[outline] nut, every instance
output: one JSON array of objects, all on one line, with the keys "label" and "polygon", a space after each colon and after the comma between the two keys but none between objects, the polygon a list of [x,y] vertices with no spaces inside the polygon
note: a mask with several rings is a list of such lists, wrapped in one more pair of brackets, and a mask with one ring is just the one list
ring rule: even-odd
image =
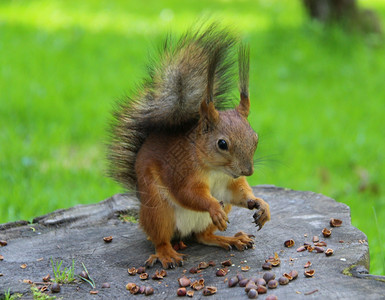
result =
[{"label": "nut", "polygon": [[326,237],[330,237],[331,233],[331,230],[330,230],[326,228],[325,227],[322,231],[323,236]]},{"label": "nut", "polygon": [[184,276],[180,278],[179,277],[178,282],[181,287],[185,287],[190,286],[191,282],[192,281],[185,276]]},{"label": "nut", "polygon": [[239,281],[238,277],[233,277],[228,280],[228,285],[229,287],[233,287],[237,285]]},{"label": "nut", "polygon": [[298,272],[295,270],[293,270],[289,272],[289,274],[292,278],[292,280],[298,279],[297,278],[298,276]]},{"label": "nut", "polygon": [[42,278],[43,282],[50,282],[51,278],[50,274],[46,275],[44,278],[43,276],[43,280]]},{"label": "nut", "polygon": [[0,246],[2,246],[2,247],[7,245],[7,241],[3,240],[0,240]]},{"label": "nut", "polygon": [[224,261],[221,263],[223,266],[231,266],[232,264],[231,260],[229,259]]},{"label": "nut", "polygon": [[212,286],[207,286],[203,291],[203,295],[206,296],[212,295],[216,293],[217,292],[217,288]]},{"label": "nut", "polygon": [[241,271],[246,272],[250,270],[250,266],[242,266],[241,269]]},{"label": "nut", "polygon": [[186,288],[184,287],[182,287],[178,289],[177,292],[177,296],[186,296],[187,292]]},{"label": "nut", "polygon": [[110,288],[110,284],[106,282],[102,284],[102,288]]},{"label": "nut", "polygon": [[205,269],[209,267],[209,264],[206,262],[200,262],[198,265],[198,269]]},{"label": "nut", "polygon": [[266,297],[265,300],[278,300],[278,297],[275,295],[270,295]]},{"label": "nut", "polygon": [[325,255],[328,256],[334,255],[332,254],[334,253],[333,249],[329,248],[325,251]]},{"label": "nut", "polygon": [[61,289],[60,285],[57,283],[53,283],[51,287],[52,294],[53,293],[59,293]]},{"label": "nut", "polygon": [[313,236],[313,240],[312,238],[313,243],[319,242],[319,236]]},{"label": "nut", "polygon": [[151,295],[154,293],[154,289],[152,287],[148,286],[145,288],[145,292],[144,293],[146,296]]},{"label": "nut", "polygon": [[100,292],[96,290],[92,290],[89,292],[91,295],[95,295],[99,293]]},{"label": "nut", "polygon": [[293,247],[295,244],[294,240],[292,239],[288,239],[290,240],[286,240],[284,243],[284,246],[290,248],[288,247]]},{"label": "nut", "polygon": [[131,288],[130,290],[129,288],[130,293],[136,295],[134,294],[138,294],[140,291],[140,287],[138,285],[134,284]]},{"label": "nut", "polygon": [[128,274],[132,276],[136,275],[137,271],[135,267],[130,267],[132,268],[128,268]]},{"label": "nut", "polygon": [[167,275],[167,273],[163,268],[159,273],[162,277],[166,277]]},{"label": "nut", "polygon": [[257,290],[258,294],[263,294],[267,293],[267,290],[266,286],[262,285],[257,285]]},{"label": "nut", "polygon": [[203,289],[204,287],[204,280],[202,277],[201,279],[194,281],[191,285],[191,286],[193,289],[198,291],[199,290]]},{"label": "nut", "polygon": [[340,227],[342,224],[342,220],[333,218],[331,218],[330,221],[330,226],[335,227]]},{"label": "nut", "polygon": [[245,292],[247,293],[252,289],[257,289],[257,286],[253,283],[255,282],[250,281],[246,286],[245,288]]},{"label": "nut", "polygon": [[186,292],[188,293],[186,295],[189,297],[193,297],[194,293],[195,292],[191,290]]},{"label": "nut", "polygon": [[327,244],[325,241],[319,241],[321,242],[314,243],[314,246],[324,247],[328,245]]},{"label": "nut", "polygon": [[89,279],[89,277],[87,273],[88,272],[85,272],[84,270],[80,272],[79,275],[80,277],[85,279]]},{"label": "nut", "polygon": [[288,273],[284,273],[283,276],[289,279],[289,281],[293,280],[293,277]]},{"label": "nut", "polygon": [[103,237],[104,242],[108,243],[112,242],[113,238],[112,236],[107,236],[109,237]]},{"label": "nut", "polygon": [[315,248],[314,246],[314,250],[318,253],[322,253],[325,252],[325,249],[322,247],[316,246]]},{"label": "nut", "polygon": [[164,276],[163,276],[161,271],[157,270],[156,269],[154,276],[153,274],[152,279],[157,280],[163,279]]},{"label": "nut", "polygon": [[137,274],[140,274],[145,273],[146,269],[145,267],[140,267],[138,268],[137,269]]},{"label": "nut", "polygon": [[272,268],[272,264],[270,262],[266,262],[262,265],[262,269],[267,270],[271,270]]},{"label": "nut", "polygon": [[211,261],[208,262],[208,265],[210,266],[214,266],[217,264],[215,262],[211,260]]},{"label": "nut", "polygon": [[250,280],[245,278],[239,281],[239,286],[241,287],[245,287],[248,283]]},{"label": "nut", "polygon": [[278,279],[278,283],[281,285],[287,285],[289,283],[289,279],[287,277],[283,276]]},{"label": "nut", "polygon": [[275,279],[275,274],[271,272],[266,272],[263,276],[263,278],[266,282],[267,283],[270,281]]},{"label": "nut", "polygon": [[256,289],[250,289],[248,293],[248,298],[253,299],[257,298],[258,297],[258,293]]},{"label": "nut", "polygon": [[297,248],[298,249],[295,251],[300,252],[306,251],[306,247],[304,246],[299,246],[301,247]]},{"label": "nut", "polygon": [[147,280],[149,276],[149,274],[147,273],[143,273],[139,275],[139,278],[142,280]]},{"label": "nut", "polygon": [[315,273],[315,270],[313,269],[309,269],[311,270],[306,270],[304,273],[305,276],[308,277],[313,277]]},{"label": "nut", "polygon": [[238,275],[236,275],[239,281],[240,281],[245,278],[244,277],[242,274],[238,273],[236,274]]},{"label": "nut", "polygon": [[199,268],[193,267],[188,271],[192,274],[195,274],[199,272],[198,269]]},{"label": "nut", "polygon": [[226,276],[228,272],[228,269],[227,268],[223,268],[218,270],[217,269],[216,276]]},{"label": "nut", "polygon": [[304,266],[304,268],[307,268],[311,266],[312,264],[309,260]]},{"label": "nut", "polygon": [[258,278],[255,282],[256,285],[259,285],[266,286],[266,282],[265,279],[261,278]]},{"label": "nut", "polygon": [[272,280],[270,280],[267,284],[268,288],[271,289],[275,289],[278,285],[278,281],[274,279]]},{"label": "nut", "polygon": [[145,292],[145,288],[147,287],[143,286],[140,286],[139,290],[139,294],[144,294]]}]

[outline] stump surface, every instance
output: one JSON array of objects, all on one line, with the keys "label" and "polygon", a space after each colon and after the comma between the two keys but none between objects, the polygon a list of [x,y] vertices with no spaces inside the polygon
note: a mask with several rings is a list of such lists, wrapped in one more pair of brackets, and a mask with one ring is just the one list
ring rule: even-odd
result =
[{"label": "stump surface", "polygon": [[[234,277],[238,272],[247,277],[256,276],[261,278],[264,272],[261,267],[265,259],[277,252],[281,260],[281,264],[272,270],[278,278],[285,272],[296,269],[300,276],[285,286],[280,286],[257,298],[264,299],[269,295],[275,294],[280,299],[306,298],[337,299],[380,299],[385,293],[385,277],[368,275],[369,261],[369,252],[366,235],[351,225],[350,212],[349,207],[322,195],[309,192],[302,192],[269,186],[259,186],[254,188],[255,195],[264,199],[270,204],[272,220],[266,224],[262,230],[257,232],[252,221],[253,212],[246,209],[234,208],[230,214],[230,223],[226,232],[218,234],[225,235],[233,235],[240,230],[255,235],[255,248],[240,252],[197,244],[193,241],[184,241],[189,247],[181,252],[188,255],[184,266],[171,270],[167,270],[168,276],[159,282],[151,279],[142,282],[138,276],[129,276],[127,271],[129,267],[140,267],[154,250],[153,246],[136,223],[123,222],[118,216],[123,213],[137,215],[139,203],[133,196],[119,194],[97,204],[76,206],[67,210],[60,210],[35,219],[32,224],[22,221],[0,225],[0,240],[5,240],[8,244],[0,248],[0,255],[4,256],[0,263],[0,300],[7,289],[24,295],[22,299],[32,299],[30,284],[22,281],[42,282],[42,278],[48,274],[53,275],[50,258],[55,262],[63,261],[62,268],[71,266],[75,261],[75,274],[80,274],[83,262],[95,282],[98,295],[89,294],[92,289],[89,284],[78,280],[74,283],[62,285],[58,298],[69,299],[125,299],[131,296],[125,287],[128,282],[132,282],[153,287],[155,291],[152,297],[158,299],[176,298],[177,279],[184,274],[193,280],[205,278],[205,285],[218,287],[218,292],[210,299],[248,299],[242,287],[229,288],[223,279]],[[324,253],[297,252],[296,249],[305,242],[312,243],[312,239],[316,234],[327,243],[327,248],[334,249],[334,255],[326,257]],[[325,239],[320,232],[324,227],[330,228],[329,221],[332,217],[343,220],[342,226],[333,228],[331,237]],[[221,262],[230,258],[234,266],[229,267],[230,271],[226,277],[217,277],[215,274]],[[207,262],[212,260],[216,263],[216,267],[210,267],[197,274],[190,274],[188,270],[203,261]],[[304,266],[309,260],[312,264],[311,269],[315,270],[314,278],[305,278],[304,273]],[[284,242],[289,239],[295,240],[295,246],[291,248],[284,247]],[[147,271],[151,277],[162,266],[156,265]],[[201,291],[195,291],[193,299],[204,298]],[[112,243],[105,243],[102,237],[113,236]],[[246,265],[250,266],[249,272],[241,272],[240,267]],[[110,288],[100,287],[105,282],[110,284]]]}]

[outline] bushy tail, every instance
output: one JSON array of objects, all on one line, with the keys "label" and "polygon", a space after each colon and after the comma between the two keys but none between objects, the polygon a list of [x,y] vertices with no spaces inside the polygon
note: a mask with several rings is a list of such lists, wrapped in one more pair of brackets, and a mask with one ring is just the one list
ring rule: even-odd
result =
[{"label": "bushy tail", "polygon": [[111,140],[109,145],[110,175],[128,189],[134,190],[136,185],[135,162],[137,154],[148,134],[154,131],[187,131],[199,121],[199,106],[206,95],[209,63],[215,61],[215,68],[212,93],[216,109],[223,109],[231,106],[231,101],[228,94],[232,85],[232,72],[235,59],[235,47],[237,40],[228,30],[221,28],[215,23],[205,28],[187,32],[176,42],[170,35],[166,40],[158,58],[153,60],[149,67],[148,77],[139,89],[135,97],[126,99],[120,103],[114,113],[114,121],[111,128]]}]

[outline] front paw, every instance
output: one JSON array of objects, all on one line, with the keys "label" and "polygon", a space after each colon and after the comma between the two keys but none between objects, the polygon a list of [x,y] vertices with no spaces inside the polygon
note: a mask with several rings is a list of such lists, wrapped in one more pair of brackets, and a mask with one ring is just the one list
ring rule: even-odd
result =
[{"label": "front paw", "polygon": [[256,199],[251,199],[247,201],[247,205],[249,209],[257,209],[253,216],[255,225],[259,227],[258,231],[263,227],[266,222],[270,220],[270,211],[269,206],[263,199],[259,198],[254,198]]},{"label": "front paw", "polygon": [[213,224],[221,231],[225,231],[227,227],[228,218],[227,215],[224,210],[220,207],[216,208],[214,208],[209,211]]}]

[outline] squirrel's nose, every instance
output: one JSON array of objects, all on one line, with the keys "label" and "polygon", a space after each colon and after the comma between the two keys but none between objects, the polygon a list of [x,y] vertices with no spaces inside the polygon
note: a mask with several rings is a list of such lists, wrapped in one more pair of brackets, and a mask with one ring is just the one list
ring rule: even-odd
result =
[{"label": "squirrel's nose", "polygon": [[242,170],[241,174],[244,176],[248,176],[252,175],[254,171],[253,164],[251,164],[247,166]]}]

